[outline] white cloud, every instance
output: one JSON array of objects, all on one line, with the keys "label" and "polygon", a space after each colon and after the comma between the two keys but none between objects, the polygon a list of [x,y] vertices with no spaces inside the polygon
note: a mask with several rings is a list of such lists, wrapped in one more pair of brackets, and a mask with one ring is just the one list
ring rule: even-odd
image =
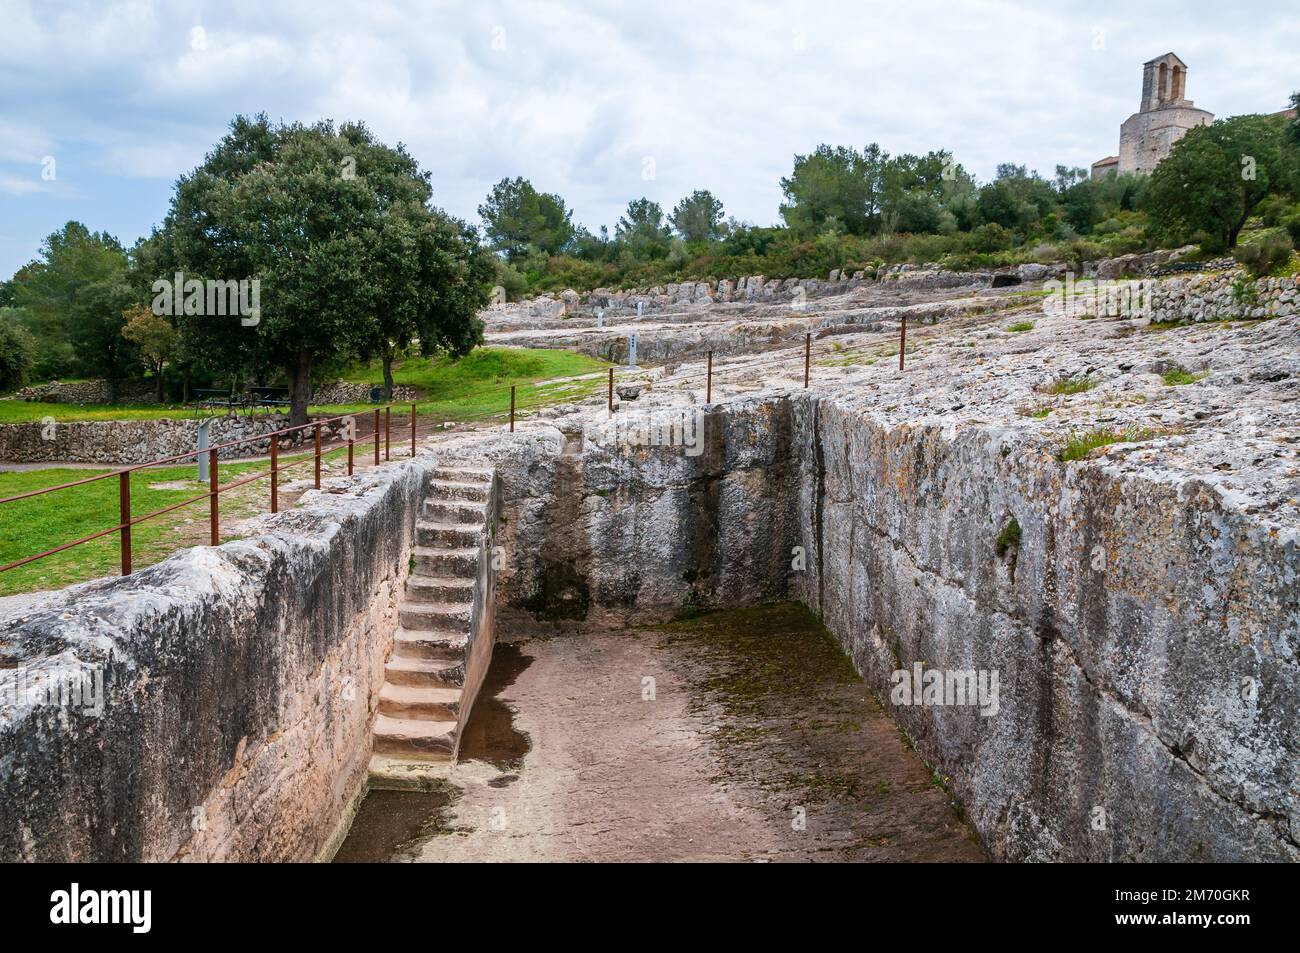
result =
[{"label": "white cloud", "polygon": [[[1189,94],[1219,115],[1281,108],[1300,74],[1300,25],[1276,4],[1240,4],[1233,18],[1196,16],[1181,3],[1065,2],[1051,5],[1007,0],[702,4],[696,0],[466,3],[372,2],[138,2],[67,6],[0,0],[7,36],[0,76],[9,118],[0,128],[0,161],[30,162],[56,143],[81,143],[107,176],[169,180],[198,163],[235,113],[265,111],[278,120],[364,119],[385,142],[403,141],[433,174],[437,203],[470,220],[493,181],[517,174],[565,197],[588,226],[612,225],[627,201],[644,194],[668,206],[696,187],[715,190],[731,214],[760,222],[777,221],[781,178],[794,156],[825,142],[861,146],[875,140],[892,152],[950,148],[967,168],[987,179],[1000,161],[1016,161],[1049,173],[1056,164],[1084,165],[1116,150],[1119,123],[1137,106],[1142,61],[1172,48],[1190,63]],[[645,156],[654,158],[656,178],[642,179]]]},{"label": "white cloud", "polygon": [[0,117],[0,162],[31,163],[39,163],[46,156],[52,154],[55,150],[54,140],[37,126],[6,120]]},{"label": "white cloud", "polygon": [[26,195],[44,191],[50,191],[49,183],[42,181],[38,175],[23,177],[3,172],[0,172],[0,193],[18,196]]}]

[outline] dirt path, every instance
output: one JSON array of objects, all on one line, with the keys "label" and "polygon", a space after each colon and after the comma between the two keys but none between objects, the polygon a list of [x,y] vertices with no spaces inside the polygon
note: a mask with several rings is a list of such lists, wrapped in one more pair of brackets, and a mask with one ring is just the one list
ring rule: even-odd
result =
[{"label": "dirt path", "polygon": [[928,860],[977,861],[985,857],[948,800],[829,637],[800,606],[780,606],[711,615],[669,627],[592,631],[498,646],[492,672],[476,707],[447,790],[427,796],[378,792],[368,798],[337,860],[485,861]]}]

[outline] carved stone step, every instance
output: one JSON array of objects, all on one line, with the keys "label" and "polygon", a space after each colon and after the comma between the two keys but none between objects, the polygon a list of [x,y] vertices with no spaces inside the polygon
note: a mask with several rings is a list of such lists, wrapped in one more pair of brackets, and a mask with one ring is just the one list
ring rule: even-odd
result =
[{"label": "carved stone step", "polygon": [[486,516],[486,503],[428,499],[424,502],[423,518],[426,522],[433,523],[471,524],[483,526]]},{"label": "carved stone step", "polygon": [[450,761],[455,747],[458,725],[455,720],[398,719],[381,713],[376,716],[373,733],[374,743],[373,751],[377,754],[394,755],[417,760],[436,761]]},{"label": "carved stone step", "polygon": [[[394,637],[393,658],[436,660],[447,663],[445,678],[456,685],[463,679],[463,667],[467,638],[465,634],[457,632],[414,631],[399,628]],[[458,666],[459,672],[454,671]]]},{"label": "carved stone step", "polygon": [[430,603],[404,602],[399,605],[399,620],[402,628],[414,631],[429,631],[469,633],[473,614],[473,603]]},{"label": "carved stone step", "polygon": [[477,574],[479,551],[477,547],[457,547],[453,548],[418,546],[413,551],[414,569],[417,574],[429,576],[457,576],[472,577]]},{"label": "carved stone step", "polygon": [[462,576],[436,576],[410,575],[407,580],[405,589],[406,601],[416,603],[464,603],[473,601],[476,580],[472,577]]},{"label": "carved stone step", "polygon": [[458,719],[461,696],[460,688],[441,685],[406,685],[387,683],[381,688],[379,706],[381,714],[400,719],[443,721]]},{"label": "carved stone step", "polygon": [[470,467],[463,468],[451,466],[434,469],[433,476],[434,481],[485,484],[489,484],[492,479],[493,471]]},{"label": "carved stone step", "polygon": [[422,521],[416,523],[416,542],[418,547],[452,548],[465,548],[478,545],[484,532],[483,523],[471,524],[457,524],[427,523]]},{"label": "carved stone step", "polygon": [[385,665],[385,680],[387,684],[424,687],[459,688],[458,684],[448,680],[448,671],[454,671],[454,666],[449,666],[445,663],[452,660],[402,656],[392,656]]},{"label": "carved stone step", "polygon": [[428,496],[435,499],[468,502],[487,502],[489,493],[489,484],[476,482],[472,483],[444,481],[434,481],[430,483]]}]

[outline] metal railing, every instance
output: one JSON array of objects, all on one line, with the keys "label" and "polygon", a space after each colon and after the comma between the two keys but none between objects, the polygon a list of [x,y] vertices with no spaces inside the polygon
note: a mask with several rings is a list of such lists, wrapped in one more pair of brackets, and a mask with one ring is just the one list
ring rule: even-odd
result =
[{"label": "metal railing", "polygon": [[[30,491],[0,499],[0,506],[105,480],[117,479],[119,484],[119,519],[116,524],[53,548],[0,566],[0,572],[5,572],[110,535],[118,533],[121,575],[132,573],[132,528],[142,523],[207,499],[209,506],[209,535],[212,546],[220,543],[220,495],[262,479],[270,478],[270,512],[279,512],[280,474],[309,462],[314,464],[313,487],[320,489],[323,454],[347,447],[347,473],[352,476],[355,466],[356,414],[343,414],[149,461],[83,479]],[[131,503],[131,474],[161,466],[194,460],[206,454],[208,459],[208,491],[141,515],[133,514]],[[269,443],[269,468],[222,486],[220,482],[220,452],[234,448],[264,442]],[[384,459],[391,459],[393,425],[391,405],[374,411],[374,463],[379,466],[381,455],[381,438]],[[312,450],[300,459],[281,465],[279,454],[282,437],[311,431]],[[322,440],[323,428],[342,421],[351,421],[344,438],[327,447]],[[411,454],[415,453],[418,435],[416,404],[411,404],[410,425]]]}]

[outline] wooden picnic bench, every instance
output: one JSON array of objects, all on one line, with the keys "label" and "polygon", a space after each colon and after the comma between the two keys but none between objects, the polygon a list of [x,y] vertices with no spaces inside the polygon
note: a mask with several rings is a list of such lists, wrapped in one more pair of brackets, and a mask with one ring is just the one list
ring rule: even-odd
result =
[{"label": "wooden picnic bench", "polygon": [[289,389],[285,387],[275,387],[260,386],[249,388],[249,403],[254,406],[275,407],[288,407],[292,405],[289,396]]}]

